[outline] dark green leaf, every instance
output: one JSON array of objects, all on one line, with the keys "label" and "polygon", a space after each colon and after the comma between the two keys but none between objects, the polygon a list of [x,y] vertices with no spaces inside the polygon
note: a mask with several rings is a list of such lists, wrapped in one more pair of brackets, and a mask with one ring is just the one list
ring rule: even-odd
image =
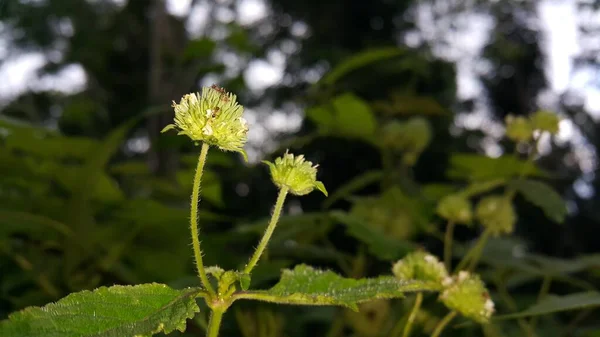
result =
[{"label": "dark green leaf", "polygon": [[195,40],[189,42],[184,52],[184,59],[189,60],[201,58],[205,58],[210,57],[212,53],[216,46],[216,42],[210,39],[206,38],[203,38]]},{"label": "dark green leaf", "polygon": [[536,167],[533,163],[519,159],[513,156],[505,156],[497,158],[493,158],[485,156],[472,154],[453,154],[450,159],[450,167],[447,174],[450,178],[466,179],[471,181],[482,180],[488,180],[502,178],[510,178],[518,176],[522,174],[525,176],[546,176],[547,174]]},{"label": "dark green leaf", "polygon": [[199,310],[195,300],[201,290],[197,288],[189,288],[182,290],[175,290],[164,285],[154,283],[146,285],[102,287],[93,291],[84,291],[72,294],[55,303],[49,304],[43,307],[30,307],[9,316],[9,320],[0,323],[0,336],[7,337],[82,337],[86,336],[103,337],[148,336],[161,332],[168,333],[177,330],[184,331],[186,327],[186,320],[193,317]]},{"label": "dark green leaf", "polygon": [[322,271],[306,265],[298,265],[293,270],[287,269],[282,272],[281,280],[270,290],[241,292],[233,296],[237,299],[251,299],[276,303],[302,305],[334,305],[346,307],[356,311],[358,309],[357,304],[377,299],[401,298],[405,292],[434,290],[434,286],[418,281],[401,281],[392,276],[385,276],[368,279],[359,279],[345,278],[331,271]]},{"label": "dark green leaf", "polygon": [[577,310],[585,308],[600,306],[600,293],[593,291],[588,292],[581,292],[562,296],[554,295],[548,295],[538,302],[527,309],[519,313],[497,316],[496,319],[510,319],[543,315],[564,311]]},{"label": "dark green leaf", "polygon": [[40,233],[47,233],[49,229],[56,233],[66,236],[72,236],[73,234],[70,228],[61,222],[39,215],[23,212],[0,209],[0,236],[10,234],[15,232]]},{"label": "dark green leaf", "polygon": [[340,187],[330,196],[324,201],[323,206],[324,208],[328,208],[335,203],[335,201],[339,200],[351,195],[352,193],[380,180],[383,176],[383,171],[370,171],[363,174],[358,175],[348,182]]},{"label": "dark green leaf", "polygon": [[399,258],[413,250],[417,247],[408,241],[401,241],[392,237],[387,235],[377,228],[364,223],[361,219],[346,213],[338,211],[331,212],[332,217],[343,224],[347,227],[347,233],[367,245],[370,253],[383,260],[394,260]]},{"label": "dark green leaf", "polygon": [[330,85],[338,81],[339,79],[356,70],[371,64],[392,58],[404,55],[406,51],[396,48],[382,48],[380,49],[376,49],[368,50],[364,52],[356,54],[337,65],[329,72],[324,76],[320,82],[321,83]]},{"label": "dark green leaf", "polygon": [[560,195],[550,186],[542,182],[531,180],[515,180],[510,185],[523,195],[528,201],[541,208],[549,219],[555,222],[560,223],[564,222],[567,212],[566,204]]}]

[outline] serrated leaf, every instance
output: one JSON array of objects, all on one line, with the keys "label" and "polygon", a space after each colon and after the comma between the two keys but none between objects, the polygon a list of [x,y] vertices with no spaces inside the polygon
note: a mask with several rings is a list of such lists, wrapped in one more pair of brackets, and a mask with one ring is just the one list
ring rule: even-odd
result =
[{"label": "serrated leaf", "polygon": [[359,303],[370,301],[376,299],[402,298],[405,292],[410,292],[435,290],[435,286],[419,281],[401,281],[392,276],[383,276],[376,278],[355,279],[343,277],[331,271],[320,270],[303,264],[296,266],[293,270],[287,269],[283,270],[280,281],[270,289],[265,291],[257,291],[241,292],[234,295],[234,299],[251,299],[275,303],[299,305],[329,305],[342,306],[357,311]]},{"label": "serrated leaf", "polygon": [[600,292],[590,291],[561,296],[555,295],[548,295],[542,299],[542,300],[523,311],[518,313],[499,316],[496,317],[497,320],[506,319],[510,319],[550,314],[557,312],[567,311],[600,306]]},{"label": "serrated leaf", "polygon": [[165,285],[153,283],[133,286],[124,286],[102,287],[92,291],[83,291],[69,295],[55,303],[49,304],[43,307],[30,307],[9,316],[9,320],[0,322],[0,336],[7,337],[82,337],[86,336],[103,337],[147,336],[162,332],[169,333],[175,330],[184,331],[186,327],[186,320],[193,317],[199,310],[195,300],[201,290],[197,288],[189,288],[182,290],[177,290],[170,288]]},{"label": "serrated leaf", "polygon": [[562,223],[567,215],[567,210],[565,202],[559,194],[550,186],[542,182],[531,180],[515,180],[510,185],[523,195],[528,201],[541,208],[548,218],[557,223]]},{"label": "serrated leaf", "polygon": [[367,225],[359,218],[343,212],[338,211],[334,211],[330,213],[332,217],[346,226],[348,234],[367,245],[369,252],[380,259],[391,261],[397,259],[416,248],[417,247],[407,241],[401,241],[387,235],[378,228]]}]

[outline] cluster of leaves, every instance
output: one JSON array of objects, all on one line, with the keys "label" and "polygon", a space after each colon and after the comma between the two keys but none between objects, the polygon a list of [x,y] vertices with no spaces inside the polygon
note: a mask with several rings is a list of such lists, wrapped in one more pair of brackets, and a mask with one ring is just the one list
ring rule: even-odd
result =
[{"label": "cluster of leaves", "polygon": [[[446,311],[439,304],[427,302],[412,316],[411,301],[389,301],[410,292],[442,288],[391,276],[370,277],[379,262],[390,264],[419,249],[416,243],[445,238],[439,229],[465,223],[464,233],[482,233],[474,243],[454,242],[448,259],[466,261],[456,269],[455,280],[470,279],[457,272],[464,268],[481,271],[474,284],[485,281],[499,313],[482,331],[499,335],[536,334],[551,336],[571,327],[555,329],[561,318],[548,314],[600,305],[600,297],[590,282],[576,276],[598,265],[597,256],[584,256],[569,261],[528,253],[513,236],[519,220],[514,198],[519,195],[541,209],[550,220],[561,223],[567,215],[564,200],[544,181],[552,176],[530,161],[511,154],[495,158],[469,153],[452,153],[446,174],[449,182],[420,184],[409,174],[431,145],[435,120],[448,114],[432,97],[419,97],[419,103],[409,108],[392,100],[388,102],[369,102],[355,93],[347,92],[336,95],[307,110],[307,119],[315,125],[317,137],[338,138],[367,143],[381,156],[382,168],[359,175],[334,190],[318,211],[283,216],[270,243],[268,260],[258,266],[252,277],[250,288],[265,284],[293,263],[290,258],[308,258],[330,264],[346,276],[303,265],[284,270],[278,283],[266,290],[239,290],[231,299],[255,299],[276,303],[341,306],[340,311],[315,311],[314,317],[305,313],[303,320],[331,325],[330,336],[341,336],[347,327],[360,336],[400,335],[409,320],[417,333],[434,333]],[[185,210],[170,204],[187,202],[194,172],[191,166],[176,173],[180,188],[150,174],[143,163],[132,159],[110,162],[137,119],[112,132],[104,141],[66,137],[46,130],[2,119],[2,159],[0,188],[2,201],[0,243],[4,253],[16,262],[1,267],[21,266],[26,273],[4,273],[16,279],[2,278],[3,297],[17,307],[54,300],[66,293],[113,282],[138,284],[147,280],[168,281],[191,274]],[[71,336],[120,336],[124,333],[142,335],[185,330],[189,318],[202,329],[204,325],[196,299],[206,297],[205,289],[181,286],[189,281],[166,285],[146,284],[130,287],[117,286],[76,293],[42,308],[29,308],[11,315],[10,322],[0,323],[2,336],[47,336],[52,331]],[[241,222],[216,236],[203,236],[203,244],[216,246],[240,242],[247,244],[262,233],[268,220],[260,219],[255,222]],[[386,50],[355,57],[332,71],[319,85],[332,85],[360,67],[402,55]],[[253,332],[251,320],[280,332],[285,320],[268,309],[264,315],[239,309],[234,316],[245,336],[258,335],[258,327]],[[217,156],[203,178],[202,198],[217,210],[222,206],[221,187],[209,169],[218,165],[233,165],[230,156]],[[330,241],[343,228],[348,240],[354,239],[358,249],[347,250]],[[472,319],[467,309],[453,301],[447,287],[440,297],[442,303]],[[540,295],[515,297],[512,291],[541,283]],[[200,209],[200,221],[213,222],[228,219]],[[559,283],[566,295],[549,295],[552,283]],[[479,326],[462,324],[472,334],[478,334]],[[134,187],[130,196],[121,189],[129,183]],[[546,314],[543,326],[534,317]],[[520,136],[514,139],[530,141],[535,138]],[[375,184],[377,192],[363,193]],[[127,303],[127,310],[121,310],[117,304]],[[76,324],[72,316],[82,315]],[[438,252],[434,243],[428,249]]]}]

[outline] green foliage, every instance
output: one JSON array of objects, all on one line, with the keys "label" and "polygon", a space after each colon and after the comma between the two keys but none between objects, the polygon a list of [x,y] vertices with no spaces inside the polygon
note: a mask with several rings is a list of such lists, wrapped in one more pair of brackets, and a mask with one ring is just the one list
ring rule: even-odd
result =
[{"label": "green foliage", "polygon": [[457,153],[451,155],[450,162],[450,167],[447,172],[448,176],[455,179],[463,179],[473,181],[477,181],[491,179],[509,178],[516,177],[522,174],[525,176],[542,177],[548,175],[538,168],[532,163],[527,161],[521,160],[513,156],[504,156],[496,158],[492,158],[484,156],[472,154]]},{"label": "green foliage", "polygon": [[388,236],[384,231],[376,227],[370,226],[361,219],[350,214],[335,211],[331,213],[332,217],[346,226],[348,234],[367,245],[369,252],[378,258],[384,260],[394,260],[415,249],[415,245],[408,241],[403,240]]},{"label": "green foliage", "polygon": [[395,48],[388,48],[374,49],[361,53],[356,54],[339,64],[321,79],[321,83],[328,85],[332,85],[340,79],[351,72],[364,67],[384,60],[401,56],[405,54],[405,50],[393,47]]},{"label": "green foliage", "polygon": [[[4,104],[0,127],[0,315],[29,306],[58,301],[43,308],[29,308],[0,323],[0,335],[45,335],[67,328],[56,321],[76,322],[63,316],[47,318],[53,312],[79,314],[90,309],[122,311],[127,317],[93,320],[87,315],[72,328],[94,329],[113,324],[111,332],[94,332],[98,336],[148,335],[189,328],[185,335],[214,335],[222,315],[235,311],[239,332],[227,316],[223,321],[224,334],[244,337],[317,334],[341,337],[409,336],[431,335],[442,330],[448,310],[421,291],[449,289],[468,269],[472,288],[456,288],[445,304],[477,322],[487,321],[493,299],[503,319],[483,327],[444,330],[442,336],[554,336],[572,326],[572,335],[582,335],[595,321],[560,312],[597,307],[598,256],[592,254],[563,258],[565,252],[590,250],[579,246],[571,225],[554,235],[539,235],[539,214],[515,212],[522,209],[517,193],[543,210],[548,218],[559,223],[566,219],[565,202],[554,188],[573,202],[566,187],[579,172],[562,162],[570,153],[566,145],[550,154],[519,153],[536,148],[539,135],[557,134],[561,123],[556,114],[543,111],[508,122],[506,137],[520,143],[513,156],[504,140],[496,142],[507,154],[495,159],[481,154],[480,131],[467,130],[452,122],[456,102],[453,66],[421,51],[391,47],[353,50],[354,46],[378,45],[388,31],[403,29],[385,17],[392,7],[414,4],[369,3],[370,11],[361,11],[338,0],[317,8],[309,2],[273,2],[272,15],[244,27],[223,18],[232,10],[225,4],[213,4],[202,38],[188,36],[187,18],[160,12],[159,2],[136,2],[114,5],[109,2],[77,2],[77,6],[65,6],[59,1],[9,1],[1,17],[17,4],[25,9],[6,20],[21,46],[47,52],[46,47],[67,44],[67,53],[41,70],[55,72],[66,62],[82,65],[88,77],[88,86],[81,94],[37,92]],[[280,218],[267,218],[273,193],[263,167],[251,164],[242,165],[238,157],[211,150],[203,173],[197,214],[189,216],[189,194],[200,186],[193,182],[198,161],[196,147],[172,136],[156,138],[168,106],[151,106],[210,78],[218,78],[253,110],[285,110],[286,105],[305,107],[307,123],[287,144],[305,151],[307,159],[323,162],[318,176],[332,193],[330,197],[292,198],[275,209]],[[273,57],[281,50],[286,57],[286,82],[258,93],[245,87],[245,69],[249,62]],[[388,275],[393,261],[428,248],[416,262],[455,271],[433,285],[414,282],[423,272],[419,268],[403,283]],[[195,276],[191,261],[188,220],[198,219],[199,235],[191,235],[202,249],[194,259],[205,259],[210,282]],[[308,83],[295,69],[308,70],[318,62],[334,65],[303,98],[301,89]],[[381,13],[385,28],[361,35],[358,30],[338,29],[348,22],[370,22],[362,13]],[[117,283],[134,284],[154,281],[168,282],[164,297],[148,296],[146,286],[100,288],[92,293],[78,291]],[[511,40],[501,52],[511,54],[510,68],[522,75],[521,69],[533,69],[515,61],[529,52]],[[255,268],[242,264],[257,238],[273,229],[262,247],[264,252]],[[260,305],[235,299],[251,299],[286,304],[320,305],[312,308]],[[194,305],[197,295],[211,314],[210,324]],[[132,146],[147,136],[151,146],[147,151],[132,151]],[[339,13],[349,10],[364,21],[337,20]],[[294,32],[306,22],[313,33],[301,38]],[[102,303],[96,299],[118,289],[129,289]],[[544,256],[531,249],[547,245],[555,256]],[[491,106],[491,110],[512,111],[510,96],[506,106]],[[469,222],[474,226],[455,228],[446,221]],[[72,26],[75,34],[65,40],[63,26]],[[200,283],[207,289],[174,290]],[[561,177],[546,184],[531,178]],[[417,291],[417,295],[400,301],[389,301]],[[284,13],[287,6],[298,6],[297,12]],[[596,218],[595,213],[587,212],[586,223]],[[481,206],[471,218],[471,204]],[[528,247],[516,233],[533,242]],[[519,102],[527,103],[527,95],[519,94]],[[593,199],[583,209],[594,209]],[[546,295],[559,290],[564,296]],[[535,316],[545,315],[536,326]],[[89,22],[103,22],[101,29]],[[581,129],[586,137],[592,128]],[[211,295],[207,285],[218,291]]]},{"label": "green foliage", "polygon": [[550,186],[542,182],[531,180],[516,180],[509,184],[519,192],[529,201],[542,209],[548,218],[555,222],[560,223],[564,222],[567,212],[566,204],[559,194]]},{"label": "green foliage", "polygon": [[11,315],[9,321],[0,322],[0,335],[4,337],[41,336],[82,337],[86,336],[109,337],[138,336],[149,336],[161,332],[169,333],[175,330],[184,331],[186,326],[186,320],[191,318],[200,310],[196,303],[196,297],[201,291],[195,287],[182,290],[175,290],[161,284],[145,284],[134,286],[125,286],[101,287],[92,292],[86,291],[72,294],[55,303],[49,304],[41,308],[32,307]]},{"label": "green foliage", "polygon": [[600,293],[593,291],[586,292],[582,292],[565,295],[548,295],[540,301],[523,311],[516,313],[507,315],[503,315],[496,318],[497,320],[508,319],[512,319],[533,316],[545,315],[565,311],[596,307],[600,306]]},{"label": "green foliage", "polygon": [[425,291],[435,289],[433,285],[418,281],[402,281],[390,276],[383,276],[372,279],[356,279],[344,278],[330,271],[319,270],[305,265],[298,265],[292,270],[283,270],[280,282],[267,291],[252,291],[239,293],[238,298],[247,298],[282,304],[309,305],[335,305],[347,307],[355,311],[359,310],[357,304],[375,299],[386,299],[403,297],[405,292]]},{"label": "green foliage", "polygon": [[361,99],[351,93],[347,93],[336,97],[328,104],[311,108],[306,111],[306,116],[316,124],[321,134],[348,137],[353,137],[370,140],[374,135],[376,127],[376,120],[370,107]]}]

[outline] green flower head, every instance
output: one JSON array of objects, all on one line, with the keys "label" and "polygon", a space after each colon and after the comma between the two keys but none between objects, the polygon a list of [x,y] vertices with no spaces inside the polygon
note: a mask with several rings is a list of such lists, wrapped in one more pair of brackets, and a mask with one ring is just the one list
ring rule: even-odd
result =
[{"label": "green flower head", "polygon": [[483,226],[490,229],[495,236],[504,233],[508,234],[513,232],[516,219],[515,211],[510,200],[503,196],[489,196],[480,200],[476,208],[476,216]]},{"label": "green flower head", "polygon": [[489,294],[484,284],[478,276],[465,271],[460,271],[455,277],[447,278],[444,282],[445,289],[440,295],[440,299],[446,307],[452,310],[456,310],[464,316],[473,320],[479,323],[487,323],[491,317],[495,310],[494,302],[490,298]]},{"label": "green flower head", "polygon": [[174,124],[167,125],[161,132],[175,129],[179,131],[178,135],[185,135],[196,141],[203,142],[221,149],[221,150],[239,152],[246,158],[246,154],[243,147],[247,140],[248,127],[246,120],[242,117],[243,107],[237,103],[236,96],[215,85],[202,88],[202,94],[195,93],[184,95],[179,104],[172,102],[175,113]]},{"label": "green flower head", "polygon": [[463,197],[459,195],[448,195],[440,200],[438,204],[436,213],[445,219],[456,223],[469,224],[472,219],[472,207],[471,203],[468,199]]},{"label": "green flower head", "polygon": [[506,134],[508,138],[516,142],[526,142],[530,140],[533,136],[533,127],[528,119],[524,118],[526,117],[508,115],[505,120],[506,124]]},{"label": "green flower head", "polygon": [[274,163],[262,161],[269,166],[273,182],[280,188],[287,187],[292,194],[299,195],[306,195],[316,188],[327,196],[327,192],[322,182],[316,180],[317,165],[313,166],[312,162],[306,161],[303,155],[295,156],[287,152],[283,156],[276,159]]},{"label": "green flower head", "polygon": [[554,135],[558,133],[559,129],[560,118],[557,114],[547,111],[538,111],[531,116],[531,121],[534,128],[542,131],[546,131]]},{"label": "green flower head", "polygon": [[441,286],[443,281],[448,277],[448,273],[443,263],[438,260],[438,258],[428,253],[422,251],[418,251],[409,254],[402,259],[396,262],[392,267],[392,271],[396,278],[402,280],[417,280],[433,282]]}]

